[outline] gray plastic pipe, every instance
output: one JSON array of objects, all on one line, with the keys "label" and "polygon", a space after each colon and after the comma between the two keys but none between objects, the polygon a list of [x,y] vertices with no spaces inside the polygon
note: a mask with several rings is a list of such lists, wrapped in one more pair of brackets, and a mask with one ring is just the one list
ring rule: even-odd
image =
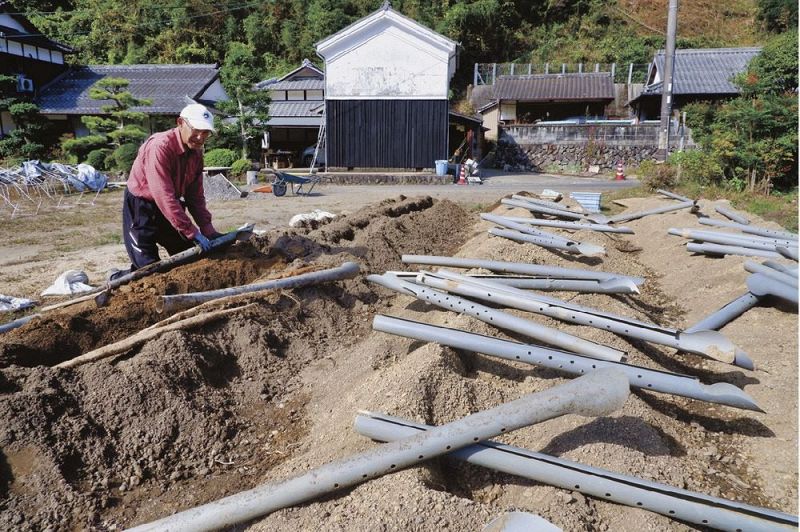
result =
[{"label": "gray plastic pipe", "polygon": [[703,319],[694,325],[685,329],[685,332],[691,333],[706,330],[718,330],[760,302],[760,297],[755,295],[750,292],[746,293],[731,301],[718,310]]},{"label": "gray plastic pipe", "polygon": [[776,246],[797,247],[798,243],[794,241],[772,237],[765,237],[752,235],[725,233],[699,230],[670,228],[667,232],[672,235],[690,239],[713,243],[755,248],[773,251]]},{"label": "gray plastic pipe", "polygon": [[613,369],[588,375],[584,377],[463,418],[453,422],[325,464],[297,477],[280,482],[264,485],[131,529],[138,532],[167,530],[193,532],[214,530],[228,527],[266,515],[276,510],[308,501],[329,493],[408,467],[417,465],[429,459],[514,430],[567,414],[577,414],[587,416],[604,416],[622,407],[629,393],[627,378],[620,372]]},{"label": "gray plastic pipe", "polygon": [[613,227],[608,225],[561,221],[559,220],[548,220],[533,218],[503,216],[502,218],[511,221],[528,225],[558,228],[572,231],[583,230],[587,230],[597,232],[603,232],[625,234],[634,234],[633,230],[625,226]]},{"label": "gray plastic pipe", "polygon": [[500,203],[508,206],[524,208],[528,210],[534,212],[578,220],[587,219],[584,214],[579,213],[562,208],[556,208],[530,202],[526,200],[520,200],[503,198]]},{"label": "gray plastic pipe", "polygon": [[161,296],[159,312],[170,312],[194,306],[212,300],[234,295],[270,289],[285,289],[302,287],[321,283],[352,278],[359,274],[359,265],[352,262],[345,262],[339,267],[307,273],[295,276],[241,286],[210,291]]},{"label": "gray plastic pipe", "polygon": [[570,219],[581,220],[587,220],[594,223],[604,224],[608,223],[608,219],[603,215],[595,213],[587,214],[583,214],[562,209],[552,208],[529,202],[503,198],[500,204],[523,208],[533,212]]},{"label": "gray plastic pipe", "polygon": [[429,265],[462,268],[483,268],[494,272],[558,278],[563,279],[602,280],[624,278],[629,279],[637,285],[644,284],[644,279],[640,277],[635,277],[600,271],[540,265],[527,263],[521,263],[469,258],[417,255],[402,255],[402,263]]},{"label": "gray plastic pipe", "polygon": [[757,263],[753,261],[746,261],[744,264],[744,269],[749,272],[762,274],[775,280],[796,288],[798,287],[798,279],[796,275],[791,275],[765,265]]},{"label": "gray plastic pipe", "polygon": [[526,202],[540,205],[554,209],[566,211],[571,212],[577,212],[573,209],[571,209],[566,205],[551,201],[525,196],[515,194],[511,196],[513,200],[517,200],[522,202]]},{"label": "gray plastic pipe", "polygon": [[657,189],[656,192],[668,197],[678,200],[682,202],[694,202],[696,201],[687,197],[662,189]]},{"label": "gray plastic pipe", "polygon": [[646,216],[665,213],[689,208],[690,209],[695,209],[696,207],[695,202],[690,200],[686,202],[675,205],[673,205],[642,211],[630,213],[625,213],[610,217],[607,223],[611,224],[638,219]]},{"label": "gray plastic pipe", "polygon": [[671,394],[748,410],[762,411],[751,397],[736,386],[723,382],[707,385],[690,376],[660,371],[618,362],[600,360],[553,349],[494,338],[478,334],[377,314],[373,320],[374,330],[479,353],[507,360],[526,363],[575,375],[581,375],[601,368],[614,367],[623,371],[628,377],[631,387],[649,391]]},{"label": "gray plastic pipe", "polygon": [[498,236],[525,243],[532,243],[542,247],[560,250],[570,254],[589,256],[591,257],[605,254],[605,249],[601,246],[566,240],[555,235],[539,236],[516,231],[492,228],[488,232],[493,235]]},{"label": "gray plastic pipe", "polygon": [[709,243],[701,243],[687,242],[686,247],[689,252],[713,255],[728,255],[751,256],[774,258],[781,258],[784,256],[777,252],[732,245],[725,245]]},{"label": "gray plastic pipe", "polygon": [[717,206],[719,207],[715,207],[715,211],[720,214],[732,221],[744,225],[750,225],[750,220],[744,216],[734,212],[726,208]]},{"label": "gray plastic pipe", "polygon": [[[469,277],[477,279],[488,279],[504,285],[522,289],[534,289],[544,291],[570,291],[582,293],[640,293],[637,286],[627,278],[610,279],[602,281],[521,277],[498,275],[470,274]],[[414,279],[418,272],[390,271],[385,273],[404,279]]]},{"label": "gray plastic pipe", "polygon": [[[577,491],[602,500],[648,510],[678,520],[720,530],[766,532],[776,530],[796,530],[798,523],[797,516],[691,491],[614,472],[492,441],[484,441],[445,455],[469,463],[571,491]],[[433,428],[397,417],[376,413],[363,413],[356,418],[355,429],[361,435],[379,441],[394,441]]]},{"label": "gray plastic pipe", "polygon": [[786,274],[797,277],[798,275],[798,267],[793,267],[770,260],[767,260],[762,263],[763,265],[771,268]]},{"label": "gray plastic pipe", "polygon": [[738,224],[738,223],[719,220],[704,217],[697,220],[700,224],[704,225],[737,229],[745,233],[763,236],[771,236],[798,241],[798,235],[794,233],[749,225]]},{"label": "gray plastic pipe", "polygon": [[29,322],[35,318],[43,316],[40,312],[26,316],[22,317],[7,323],[0,325],[0,334],[2,334],[17,328],[21,327]]},{"label": "gray plastic pipe", "polygon": [[754,273],[747,278],[746,282],[748,290],[752,293],[758,296],[762,296],[769,295],[777,297],[798,305],[798,291],[797,287],[793,287],[782,282],[777,281],[760,273]]},{"label": "gray plastic pipe", "polygon": [[625,352],[577,337],[561,331],[483,305],[427,287],[415,284],[387,275],[368,275],[367,280],[403,294],[409,295],[444,309],[468,315],[498,328],[517,332],[536,340],[597,359],[619,361],[625,357]]},{"label": "gray plastic pipe", "polygon": [[779,254],[787,258],[789,258],[795,261],[798,261],[798,247],[776,246],[776,249]]},{"label": "gray plastic pipe", "polygon": [[748,369],[755,369],[752,362],[744,353],[738,352],[732,342],[716,331],[700,331],[693,333],[687,333],[592,309],[579,307],[551,298],[545,299],[533,294],[487,281],[481,281],[465,278],[453,272],[441,271],[435,274],[421,272],[417,278],[417,282],[435,288],[468,297],[498,303],[505,306],[540,314],[559,320],[609,331],[621,335],[697,354],[729,363],[734,363]]},{"label": "gray plastic pipe", "polygon": [[530,225],[518,223],[499,216],[484,213],[480,215],[481,219],[491,222],[499,226],[514,230],[515,231],[539,237],[557,242],[565,243],[574,242],[574,241],[568,238],[538,229]]}]

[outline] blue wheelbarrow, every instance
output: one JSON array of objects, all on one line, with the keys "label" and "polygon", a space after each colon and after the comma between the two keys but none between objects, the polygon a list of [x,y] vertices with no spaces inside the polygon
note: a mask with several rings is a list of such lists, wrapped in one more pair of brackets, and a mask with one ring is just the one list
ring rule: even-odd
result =
[{"label": "blue wheelbarrow", "polygon": [[[307,177],[295,175],[283,172],[275,172],[275,179],[271,183],[273,194],[278,197],[285,196],[287,189],[291,189],[293,195],[310,195],[315,185],[320,182],[321,178],[315,175]],[[309,188],[305,189],[306,185]]]}]

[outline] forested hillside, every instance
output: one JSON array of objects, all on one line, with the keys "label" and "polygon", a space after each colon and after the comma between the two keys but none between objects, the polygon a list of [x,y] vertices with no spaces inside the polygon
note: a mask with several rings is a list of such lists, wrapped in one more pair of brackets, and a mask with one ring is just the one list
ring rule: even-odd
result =
[{"label": "forested hillside", "polygon": [[[297,65],[304,57],[315,59],[314,43],[380,7],[383,0],[11,0],[10,5],[27,15],[46,35],[74,47],[78,51],[72,60],[79,63],[223,63],[231,42],[246,44],[262,77],[282,74]],[[393,8],[463,44],[455,88],[462,88],[469,81],[473,62],[525,62],[648,63],[654,50],[663,46],[668,0],[549,0],[537,1],[515,0],[394,0]],[[798,16],[795,0],[682,0],[679,11],[679,46],[731,46],[761,44],[768,31],[778,31]]]}]

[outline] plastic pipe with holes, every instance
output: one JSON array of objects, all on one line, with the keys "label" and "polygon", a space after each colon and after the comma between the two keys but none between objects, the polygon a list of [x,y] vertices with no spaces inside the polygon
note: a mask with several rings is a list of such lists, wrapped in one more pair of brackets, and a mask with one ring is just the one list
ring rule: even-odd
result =
[{"label": "plastic pipe with holes", "polygon": [[499,328],[519,333],[544,343],[556,346],[597,359],[618,361],[624,358],[625,352],[600,344],[595,343],[514,315],[501,311],[428,287],[407,282],[389,275],[369,275],[367,280],[406,295],[410,295],[423,301],[447,310],[464,314]]},{"label": "plastic pipe with holes", "polygon": [[697,354],[750,369],[754,369],[753,362],[728,339],[717,331],[700,331],[688,333],[636,320],[622,316],[572,304],[550,297],[546,297],[486,281],[475,280],[446,270],[433,274],[422,272],[417,276],[417,282],[438,289],[471,298],[499,303],[504,306],[544,315],[559,320],[609,331],[621,335]]},{"label": "plastic pipe with holes", "polygon": [[621,408],[629,393],[627,377],[616,369],[591,374],[579,379],[465,417],[459,420],[325,464],[289,480],[260,486],[132,529],[137,532],[152,531],[207,531],[225,528],[268,514],[276,510],[302,503],[344,488],[421,463],[429,459],[508,432],[566,414],[577,414],[587,416],[602,416]]},{"label": "plastic pipe with holes", "polygon": [[721,382],[707,385],[690,376],[655,370],[618,362],[600,360],[545,347],[519,343],[454,329],[430,325],[414,321],[377,314],[373,320],[373,330],[429,342],[434,342],[454,348],[481,353],[502,359],[530,364],[576,375],[581,375],[603,368],[612,367],[619,368],[628,376],[631,387],[690,398],[749,410],[762,411],[751,397],[739,388],[729,383]]},{"label": "plastic pipe with holes", "polygon": [[485,259],[453,257],[422,255],[402,255],[402,263],[430,265],[461,268],[483,268],[494,272],[566,279],[601,280],[626,278],[638,285],[644,284],[644,279],[640,277],[635,277],[619,274],[592,270],[541,265],[536,264],[489,260]]},{"label": "plastic pipe with holes", "polygon": [[[682,489],[543,454],[491,441],[486,441],[450,453],[446,456],[491,469],[571,491],[577,491],[602,500],[644,509],[676,519],[721,530],[766,532],[776,530],[796,530],[798,523],[797,516]],[[396,417],[375,413],[363,413],[356,418],[355,429],[359,434],[380,441],[394,441],[433,428]]]}]

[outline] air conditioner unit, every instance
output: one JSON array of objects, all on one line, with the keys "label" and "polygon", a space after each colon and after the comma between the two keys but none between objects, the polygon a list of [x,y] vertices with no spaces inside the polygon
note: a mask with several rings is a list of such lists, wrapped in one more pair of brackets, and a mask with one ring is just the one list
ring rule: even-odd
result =
[{"label": "air conditioner unit", "polygon": [[24,76],[18,76],[17,81],[17,92],[34,92],[34,85],[33,80]]}]

